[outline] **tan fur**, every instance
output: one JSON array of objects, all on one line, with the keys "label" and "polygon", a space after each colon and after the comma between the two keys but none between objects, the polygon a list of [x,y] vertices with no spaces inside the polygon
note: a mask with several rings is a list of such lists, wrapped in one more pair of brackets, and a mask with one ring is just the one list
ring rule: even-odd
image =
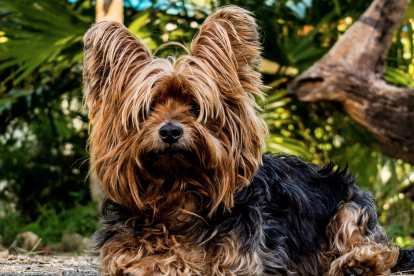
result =
[{"label": "tan fur", "polygon": [[[85,50],[84,75],[86,90],[86,102],[93,125],[90,137],[90,149],[92,164],[103,184],[107,194],[113,201],[126,205],[131,210],[137,211],[155,207],[162,195],[156,190],[148,192],[142,183],[155,181],[142,168],[142,156],[148,153],[161,151],[165,146],[156,135],[160,126],[167,121],[175,122],[188,126],[180,147],[198,150],[197,155],[203,163],[200,169],[200,174],[207,173],[205,166],[209,168],[207,182],[213,174],[215,183],[208,185],[207,190],[199,192],[209,196],[207,204],[211,215],[222,201],[230,209],[233,205],[233,195],[235,191],[246,185],[261,161],[261,151],[264,145],[265,125],[256,112],[257,106],[252,95],[262,96],[260,74],[255,71],[260,61],[260,50],[256,25],[253,18],[242,9],[230,7],[221,10],[208,18],[202,26],[199,34],[194,40],[190,54],[182,57],[172,63],[168,60],[154,59],[148,48],[132,35],[124,26],[116,22],[104,22],[93,26],[84,37]],[[183,116],[186,111],[181,109],[190,109],[192,100],[200,104],[200,117]],[[169,99],[172,95],[181,98],[180,107],[174,105]],[[156,115],[146,121],[146,117],[154,103]],[[176,183],[177,190],[184,190],[185,183]],[[208,125],[209,118],[214,118],[215,125]]]},{"label": "tan fur", "polygon": [[370,270],[366,275],[378,275],[389,275],[390,268],[394,266],[398,258],[398,248],[388,246],[385,234],[378,225],[375,233],[368,231],[368,225],[370,213],[351,203],[345,203],[340,207],[338,212],[331,221],[327,229],[327,235],[328,241],[322,253],[324,275],[329,276],[337,276],[344,275],[345,270],[350,267],[354,267],[369,268]]},{"label": "tan fur", "polygon": [[248,252],[240,255],[239,249],[240,245],[237,242],[237,237],[223,237],[211,247],[201,245],[196,248],[187,244],[182,237],[169,236],[165,227],[161,225],[157,225],[157,227],[149,229],[144,235],[139,237],[125,233],[116,237],[104,245],[102,252],[103,259],[101,266],[101,273],[104,275],[127,275],[127,273],[134,275],[174,276],[178,275],[187,276],[201,276],[205,275],[216,276],[237,276],[260,275],[263,269],[262,262],[258,252]]},{"label": "tan fur", "polygon": [[[229,210],[233,205],[233,194],[247,184],[261,162],[261,152],[267,130],[264,121],[258,116],[253,94],[263,98],[260,75],[256,70],[260,63],[260,48],[256,23],[247,11],[236,7],[228,7],[220,10],[206,19],[186,56],[167,60],[154,58],[149,49],[128,31],[122,24],[115,22],[105,22],[94,25],[84,36],[84,78],[86,90],[85,102],[88,108],[92,126],[89,143],[92,168],[102,181],[106,193],[111,200],[125,206],[140,218],[148,218],[148,231],[139,237],[128,233],[117,233],[101,250],[103,272],[112,275],[210,275],[245,275],[258,274],[262,269],[261,261],[256,252],[248,252],[242,257],[238,251],[237,237],[224,237],[212,247],[192,248],[184,237],[173,233],[192,221],[201,221],[204,215],[212,216],[221,203]],[[193,163],[177,154],[173,163],[158,156],[150,166],[145,163],[148,158],[164,151],[168,146],[159,139],[159,128],[167,122],[180,125],[184,132],[183,138],[169,148],[188,151]],[[169,163],[180,164],[184,171],[176,171],[181,176],[171,180],[166,171],[175,170]],[[190,111],[195,102],[200,105],[200,114],[196,119]],[[191,167],[197,177],[190,177],[185,167]]]}]

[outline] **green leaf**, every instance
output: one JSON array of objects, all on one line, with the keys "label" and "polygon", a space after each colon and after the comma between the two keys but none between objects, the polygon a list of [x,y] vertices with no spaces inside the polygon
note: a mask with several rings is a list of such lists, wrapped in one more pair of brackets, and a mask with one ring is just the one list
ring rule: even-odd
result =
[{"label": "green leaf", "polygon": [[33,91],[17,89],[13,89],[11,90],[6,94],[13,97],[14,98],[16,98],[29,95],[33,93]]},{"label": "green leaf", "polygon": [[310,46],[311,40],[319,31],[322,27],[324,25],[332,21],[332,20],[335,16],[335,12],[333,11],[324,16],[314,28],[305,36],[301,39],[299,43],[297,43],[295,47],[288,52],[290,52],[292,56],[294,56],[298,55],[308,47]]},{"label": "green leaf", "polygon": [[7,77],[5,81],[13,79],[16,85],[42,66],[54,61],[68,49],[75,48],[80,52],[82,48],[80,42],[87,28],[85,22],[86,18],[81,16],[77,16],[75,12],[61,2],[51,0],[35,1],[8,1],[0,0],[0,6],[5,9],[13,13],[13,21],[17,23],[16,28],[10,28],[3,30],[9,41],[2,44],[2,51],[0,51],[0,69],[4,69],[15,66],[20,67]]},{"label": "green leaf", "polygon": [[[151,14],[151,9],[149,8],[140,13],[140,14],[128,27],[129,30],[135,35],[141,38],[145,38],[143,37],[138,35],[139,32],[144,25],[145,27],[145,24],[147,20]],[[142,34],[143,33],[139,34],[142,35]]]},{"label": "green leaf", "polygon": [[386,67],[385,70],[385,74],[384,76],[386,80],[392,84],[397,86],[408,87],[414,87],[414,80],[410,75],[403,71],[402,70],[391,67]]},{"label": "green leaf", "polygon": [[341,9],[340,5],[339,0],[333,0],[335,6],[335,10],[338,16],[341,16]]}]

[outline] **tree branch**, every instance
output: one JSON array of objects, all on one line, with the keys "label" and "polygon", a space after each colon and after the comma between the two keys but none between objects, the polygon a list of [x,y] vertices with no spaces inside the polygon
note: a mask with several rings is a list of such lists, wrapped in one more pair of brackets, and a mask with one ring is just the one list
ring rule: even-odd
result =
[{"label": "tree branch", "polygon": [[381,152],[389,156],[401,159],[414,165],[414,89],[395,87],[386,83],[383,78],[384,70],[384,61],[392,39],[393,32],[398,26],[403,17],[408,4],[408,0],[375,0],[367,10],[354,25],[352,25],[323,58],[306,71],[294,79],[289,85],[289,92],[297,96],[303,102],[332,101],[339,102],[346,114],[362,125],[375,136],[379,143]]}]

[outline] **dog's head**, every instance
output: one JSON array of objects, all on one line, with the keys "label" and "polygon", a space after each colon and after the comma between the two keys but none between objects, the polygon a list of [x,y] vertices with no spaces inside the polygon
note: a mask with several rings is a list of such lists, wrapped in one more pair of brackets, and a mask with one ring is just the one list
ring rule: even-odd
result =
[{"label": "dog's head", "polygon": [[92,124],[90,143],[92,166],[101,180],[110,199],[125,206],[132,211],[155,210],[159,212],[174,206],[194,212],[204,211],[211,215],[222,202],[227,209],[233,206],[233,194],[248,183],[261,161],[261,154],[266,127],[261,118],[257,115],[254,94],[262,98],[260,74],[256,71],[261,59],[256,22],[248,12],[240,8],[230,6],[217,11],[206,19],[187,54],[175,60],[155,59],[148,48],[122,25],[115,22],[105,22],[94,25],[84,36],[84,79],[86,90],[86,102]]}]

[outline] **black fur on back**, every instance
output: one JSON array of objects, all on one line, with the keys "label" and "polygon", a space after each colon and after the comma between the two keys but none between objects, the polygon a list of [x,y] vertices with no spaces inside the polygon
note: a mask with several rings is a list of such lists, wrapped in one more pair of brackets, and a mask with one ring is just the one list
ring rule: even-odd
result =
[{"label": "black fur on back", "polygon": [[[281,154],[276,155],[268,153],[263,155],[263,162],[248,186],[239,191],[234,197],[235,204],[230,213],[221,208],[213,217],[202,222],[195,222],[180,230],[182,235],[195,238],[188,239],[196,246],[204,241],[206,237],[217,231],[214,237],[205,246],[213,244],[221,238],[231,234],[236,234],[238,241],[241,246],[240,253],[255,250],[260,254],[265,266],[265,275],[287,275],[299,270],[306,271],[308,275],[317,275],[320,263],[320,253],[321,245],[324,239],[327,225],[341,203],[346,202],[353,202],[371,212],[371,220],[368,226],[374,230],[377,225],[377,220],[373,198],[370,193],[359,190],[355,185],[356,178],[345,170],[333,170],[334,165],[330,163],[323,167],[307,163],[294,156]],[[130,220],[134,215],[125,208],[108,200],[102,206],[102,216],[103,228],[97,231],[94,236],[95,245],[97,249],[101,248],[111,237],[121,231],[140,235],[143,230],[139,221]]]},{"label": "black fur on back", "polygon": [[394,273],[400,272],[404,273],[413,274],[414,270],[414,251],[410,250],[406,250],[400,249],[399,253],[399,257],[397,262],[395,266],[391,268],[391,272]]}]

